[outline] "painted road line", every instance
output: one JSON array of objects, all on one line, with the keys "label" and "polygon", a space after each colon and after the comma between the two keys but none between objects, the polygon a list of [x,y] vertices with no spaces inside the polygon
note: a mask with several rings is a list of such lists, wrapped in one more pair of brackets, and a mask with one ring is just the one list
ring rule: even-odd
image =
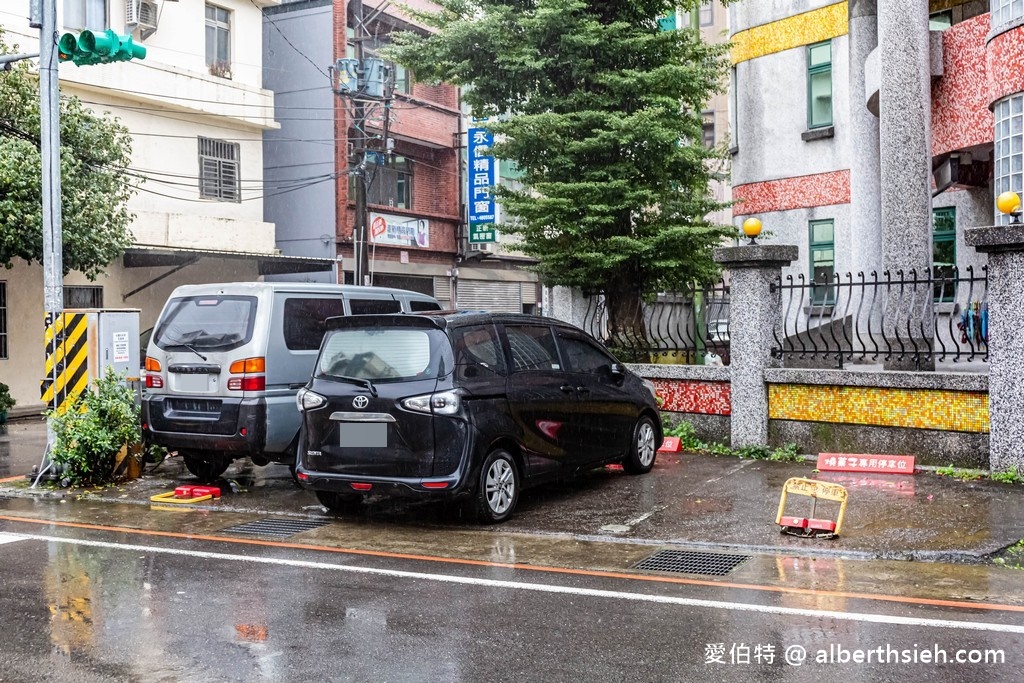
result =
[{"label": "painted road line", "polygon": [[503,568],[522,571],[642,582],[758,591],[782,594],[889,602],[919,606],[929,606],[959,609],[1013,612],[1024,612],[1024,605],[913,597],[878,593],[862,593],[755,584],[666,576],[516,563],[506,563],[475,559],[330,546],[282,541],[272,541],[250,538],[237,538],[204,534],[154,530],[6,515],[0,515],[1,521],[145,536],[248,546],[258,546],[314,552],[372,557],[474,567]]},{"label": "painted road line", "polygon": [[22,535],[23,539],[126,551],[181,556],[194,558],[331,571],[413,580],[428,581],[488,588],[525,591],[699,608],[778,615],[907,626],[1004,633],[1024,634],[1024,625],[907,617],[861,613],[852,613],[729,602],[544,584],[365,567],[291,559],[258,557],[234,554],[107,542],[39,535]]},{"label": "painted road line", "polygon": [[14,542],[23,540],[27,540],[27,537],[22,535],[12,534],[5,532],[0,532],[0,545]]}]

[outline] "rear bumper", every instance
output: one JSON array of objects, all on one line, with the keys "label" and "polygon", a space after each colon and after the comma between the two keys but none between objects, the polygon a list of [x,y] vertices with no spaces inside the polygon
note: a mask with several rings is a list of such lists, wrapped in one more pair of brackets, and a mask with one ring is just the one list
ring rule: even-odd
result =
[{"label": "rear bumper", "polygon": [[264,398],[231,399],[218,399],[221,405],[219,413],[191,411],[176,409],[172,402],[181,397],[158,395],[144,397],[142,404],[142,420],[146,428],[144,435],[148,442],[173,450],[178,449],[217,451],[236,457],[261,453],[264,449],[267,409]]},{"label": "rear bumper", "polygon": [[468,492],[467,480],[462,469],[446,477],[412,478],[382,477],[329,474],[318,472],[309,472],[300,465],[296,469],[296,478],[302,487],[307,489],[349,494],[362,494],[383,493],[390,496],[450,498]]}]

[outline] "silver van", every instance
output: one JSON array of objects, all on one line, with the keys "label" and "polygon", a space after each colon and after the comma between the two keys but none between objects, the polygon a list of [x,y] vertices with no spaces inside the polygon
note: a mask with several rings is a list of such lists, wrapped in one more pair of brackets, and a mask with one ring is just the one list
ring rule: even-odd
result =
[{"label": "silver van", "polygon": [[145,363],[145,392],[142,404],[143,431],[148,442],[180,453],[188,470],[203,481],[219,477],[235,458],[248,456],[257,465],[279,462],[294,465],[301,418],[295,403],[296,392],[309,381],[325,330],[325,319],[336,316],[440,310],[441,306],[433,297],[410,291],[377,287],[298,283],[228,283],[184,286],[176,288],[162,310],[147,347]]}]

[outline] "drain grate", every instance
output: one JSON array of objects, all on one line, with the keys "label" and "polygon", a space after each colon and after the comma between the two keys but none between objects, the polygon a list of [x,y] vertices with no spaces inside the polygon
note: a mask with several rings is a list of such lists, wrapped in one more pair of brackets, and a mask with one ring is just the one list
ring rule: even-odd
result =
[{"label": "drain grate", "polygon": [[327,525],[330,521],[280,519],[266,518],[226,528],[221,531],[225,533],[248,535],[258,535],[278,537],[286,537]]},{"label": "drain grate", "polygon": [[650,571],[696,574],[715,576],[723,576],[750,559],[750,556],[705,552],[669,550],[663,550],[657,552],[635,565],[635,569]]}]

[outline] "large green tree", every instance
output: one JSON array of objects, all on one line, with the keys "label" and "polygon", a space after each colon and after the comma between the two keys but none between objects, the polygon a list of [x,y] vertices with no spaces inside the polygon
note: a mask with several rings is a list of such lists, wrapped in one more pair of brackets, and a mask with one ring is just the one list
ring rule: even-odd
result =
[{"label": "large green tree", "polygon": [[[110,118],[93,114],[75,97],[62,97],[60,107],[62,232],[64,272],[81,271],[91,279],[96,277],[130,245],[132,237],[129,228],[132,216],[125,206],[135,190],[133,178],[128,172],[132,141],[126,128]],[[9,71],[0,70],[0,264],[10,269],[16,259],[41,263],[43,248],[42,217],[39,81],[26,62],[19,62]],[[0,54],[9,52],[0,35]]]},{"label": "large green tree", "polygon": [[523,252],[538,258],[540,275],[547,284],[572,286],[605,296],[613,339],[644,335],[640,301],[656,292],[675,289],[688,282],[712,279],[718,274],[710,252],[732,229],[709,223],[705,216],[722,207],[709,192],[709,181],[724,152],[703,145],[701,113],[711,96],[722,88],[726,70],[725,47],[705,44],[695,30],[661,31],[657,18],[672,14],[677,3],[660,0],[439,0],[440,11],[415,15],[433,31],[428,35],[409,32],[396,35],[391,57],[414,70],[418,79],[464,85],[463,99],[477,117],[495,117],[486,126],[497,135],[492,154],[515,163],[524,175],[522,191],[500,188],[495,192],[514,220],[502,229],[521,235]]}]

